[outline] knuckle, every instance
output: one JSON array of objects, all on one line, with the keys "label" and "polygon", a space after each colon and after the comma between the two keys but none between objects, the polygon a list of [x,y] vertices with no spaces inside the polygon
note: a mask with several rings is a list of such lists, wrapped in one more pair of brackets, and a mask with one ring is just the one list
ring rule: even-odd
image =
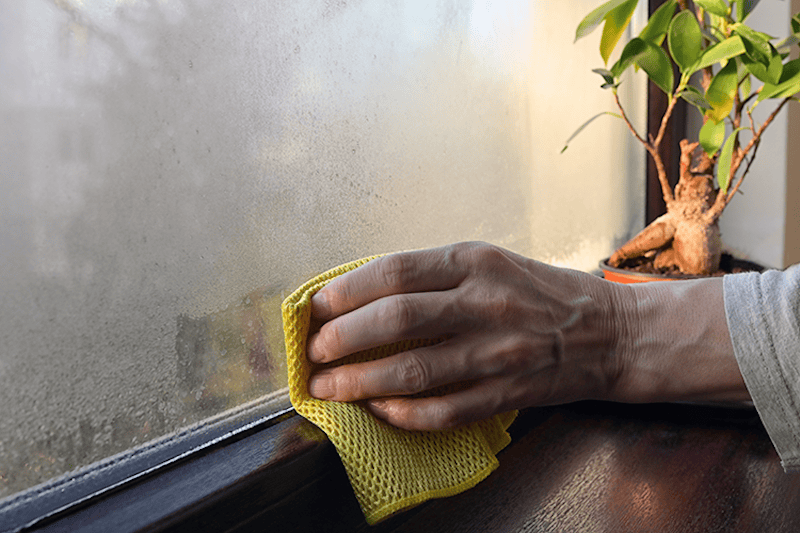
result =
[{"label": "knuckle", "polygon": [[420,356],[413,352],[409,352],[402,358],[397,366],[397,380],[400,387],[404,392],[412,394],[421,392],[430,388],[431,383],[430,368]]},{"label": "knuckle", "polygon": [[473,252],[478,260],[483,263],[493,264],[498,261],[505,259],[505,255],[501,249],[491,244],[480,242],[482,243],[474,243],[474,248]]},{"label": "knuckle", "polygon": [[491,316],[503,323],[510,321],[519,316],[518,301],[518,295],[510,293],[500,292],[487,300],[487,309]]},{"label": "knuckle", "polygon": [[343,341],[343,333],[341,327],[336,320],[324,324],[320,332],[317,348],[320,350],[320,356],[326,361],[332,359],[332,354],[336,354],[342,345]]},{"label": "knuckle", "polygon": [[350,401],[364,399],[364,386],[361,374],[344,371],[340,371],[332,374],[335,384],[335,389],[337,393],[337,399],[341,401]]},{"label": "knuckle", "polygon": [[499,374],[504,375],[515,375],[525,371],[528,364],[528,353],[526,343],[520,342],[514,342],[501,351],[495,356],[498,358],[497,365]]},{"label": "knuckle", "polygon": [[378,318],[388,324],[393,324],[397,332],[401,336],[411,335],[418,325],[418,311],[410,298],[401,296],[386,299],[381,311],[383,315]]},{"label": "knuckle", "polygon": [[483,250],[493,246],[484,242],[474,241],[468,242],[461,242],[450,245],[447,249],[445,255],[445,259],[448,264],[455,265],[460,265],[469,264],[480,258]]},{"label": "knuckle", "polygon": [[379,264],[378,275],[382,283],[387,287],[396,292],[404,292],[411,284],[413,277],[413,269],[409,262],[408,258],[403,254],[393,254],[383,258]]},{"label": "knuckle", "polygon": [[387,421],[396,426],[408,430],[416,430],[421,429],[419,417],[415,416],[416,410],[413,405],[409,400],[402,398],[396,398],[387,403],[384,413]]},{"label": "knuckle", "polygon": [[475,247],[477,243],[471,242],[460,242],[449,245],[445,250],[445,259],[448,264],[457,264],[463,262],[464,257],[470,253]]},{"label": "knuckle", "polygon": [[431,405],[431,411],[428,416],[430,423],[438,429],[450,429],[462,425],[462,419],[455,405],[445,397],[443,397]]},{"label": "knuckle", "polygon": [[330,302],[335,302],[340,305],[349,305],[354,300],[354,296],[351,285],[347,283],[342,283],[342,278],[338,278],[333,280],[321,289],[320,292],[325,294],[326,298],[324,299],[330,304]]},{"label": "knuckle", "polygon": [[405,429],[415,431],[424,431],[450,429],[463,425],[465,421],[460,415],[455,405],[445,397],[426,399],[411,399],[399,398],[391,401],[386,407],[385,414],[387,421],[396,426]]}]

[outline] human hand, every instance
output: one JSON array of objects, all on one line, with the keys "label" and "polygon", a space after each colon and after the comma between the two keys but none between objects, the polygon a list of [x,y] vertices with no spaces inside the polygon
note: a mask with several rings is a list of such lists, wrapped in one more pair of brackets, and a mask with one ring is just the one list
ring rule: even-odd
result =
[{"label": "human hand", "polygon": [[[312,316],[327,322],[308,340],[308,360],[317,363],[330,362],[355,352],[406,339],[447,338],[436,345],[418,348],[375,361],[323,369],[311,377],[308,390],[317,398],[340,401],[368,400],[366,404],[374,415],[396,426],[416,430],[454,427],[517,408],[608,397],[620,371],[615,300],[622,287],[584,273],[549,266],[484,243],[462,243],[439,248],[391,255],[379,258],[332,281],[312,297]],[[421,398],[409,396],[457,382],[464,387],[450,394]]]}]

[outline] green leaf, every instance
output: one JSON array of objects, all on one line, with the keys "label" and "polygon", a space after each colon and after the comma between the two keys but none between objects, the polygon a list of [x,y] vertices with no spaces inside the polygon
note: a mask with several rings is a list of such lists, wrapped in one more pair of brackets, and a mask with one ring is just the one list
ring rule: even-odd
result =
[{"label": "green leaf", "polygon": [[781,83],[788,81],[797,77],[798,73],[800,73],[800,59],[795,59],[784,64],[783,72],[779,81]]},{"label": "green leaf", "polygon": [[796,35],[800,34],[800,13],[793,15],[791,22],[792,34]]},{"label": "green leaf", "polygon": [[662,48],[651,43],[646,43],[646,50],[637,57],[636,64],[646,72],[648,76],[661,90],[670,95],[674,87],[674,79],[672,65],[666,53]]},{"label": "green leaf", "polygon": [[713,156],[721,147],[725,139],[725,122],[721,121],[718,123],[708,120],[701,128],[699,132],[699,141],[703,149],[709,156]]},{"label": "green leaf", "polygon": [[723,145],[717,164],[717,179],[718,185],[723,194],[727,193],[731,178],[730,174],[733,151],[739,132],[748,128],[740,127],[733,131]]},{"label": "green leaf", "polygon": [[736,0],[736,17],[737,21],[742,22],[746,19],[759,2],[759,0]]},{"label": "green leaf", "polygon": [[613,82],[614,80],[614,76],[612,72],[606,69],[600,68],[591,69],[593,73],[594,72],[602,76],[606,82]]},{"label": "green leaf", "polygon": [[610,0],[594,10],[583,19],[576,30],[576,36],[575,41],[579,40],[592,32],[601,24],[608,14],[610,12],[630,0]]},{"label": "green leaf", "polygon": [[775,84],[779,83],[783,68],[782,58],[776,49],[770,44],[773,54],[767,68],[762,63],[753,61],[750,56],[746,55],[741,56],[742,61],[749,72],[758,79],[765,83]]},{"label": "green leaf", "polygon": [[709,31],[714,33],[718,38],[718,40],[722,40],[728,37],[725,32],[727,28],[730,17],[723,17],[708,12],[705,14],[708,18],[708,22],[702,26]]},{"label": "green leaf", "polygon": [[784,98],[800,92],[800,59],[795,59],[784,64],[780,79],[778,84],[765,83],[757,99],[757,103],[769,98]]},{"label": "green leaf", "polygon": [[735,61],[731,60],[713,77],[705,95],[707,101],[711,104],[713,109],[707,113],[708,117],[715,122],[719,122],[725,118],[730,112],[732,108],[734,100],[734,95],[737,89],[738,83],[737,65]]},{"label": "green leaf", "polygon": [[701,30],[696,17],[692,11],[686,10],[680,12],[673,18],[668,31],[668,44],[671,56],[679,67],[682,73],[686,73],[697,61],[700,56],[702,50],[703,40]]},{"label": "green leaf", "polygon": [[[726,38],[724,34],[718,31],[715,33],[711,32],[713,31],[707,27],[701,27],[701,31],[704,38],[708,41],[707,48],[714,45],[718,43],[722,40]],[[715,28],[712,30],[716,30]]]},{"label": "green leaf", "polygon": [[696,88],[692,86],[688,86],[680,93],[680,97],[696,107],[703,113],[708,110],[712,109],[711,105],[705,98],[701,92]]},{"label": "green leaf", "polygon": [[605,22],[600,44],[600,53],[606,65],[610,56],[628,25],[639,0],[629,0],[607,13],[605,18]]},{"label": "green leaf", "polygon": [[625,70],[635,63],[636,59],[640,54],[644,53],[647,48],[646,42],[639,38],[634,38],[626,44],[617,62],[612,66],[611,71],[614,77],[618,79]]},{"label": "green leaf", "polygon": [[742,99],[746,99],[751,94],[752,88],[751,81],[751,77],[747,76],[740,84],[740,89],[743,96]]},{"label": "green leaf", "polygon": [[667,94],[671,94],[674,83],[672,66],[664,50],[660,47],[639,38],[634,38],[625,46],[619,60],[612,66],[611,70],[615,77],[619,78],[624,71],[634,63],[644,70],[652,81]]},{"label": "green leaf", "polygon": [[695,4],[696,4],[703,9],[708,12],[722,17],[726,17],[730,14],[730,10],[728,6],[724,0],[695,0]]},{"label": "green leaf", "polygon": [[622,116],[618,114],[610,112],[602,112],[595,115],[589,119],[583,124],[569,137],[565,143],[564,147],[562,148],[561,153],[567,150],[570,142],[580,133],[592,122],[598,118],[604,115],[609,115],[618,118],[622,119]]},{"label": "green leaf", "polygon": [[616,81],[612,72],[606,69],[600,68],[596,68],[591,71],[602,76],[605,83],[600,87],[605,89],[610,88],[616,87],[618,85]]},{"label": "green leaf", "polygon": [[647,24],[638,37],[645,41],[651,42],[659,46],[661,45],[669,29],[669,26],[677,4],[677,0],[669,0],[663,4],[651,15]]},{"label": "green leaf", "polygon": [[736,63],[737,67],[737,83],[740,84],[747,77],[751,75],[749,71],[741,60],[745,56],[740,56],[733,59]]},{"label": "green leaf", "polygon": [[772,54],[769,41],[764,36],[745,25],[737,23],[733,25],[734,32],[742,38],[747,56],[753,61],[761,63],[766,67],[769,65]]},{"label": "green leaf", "polygon": [[699,70],[717,63],[725,61],[737,56],[745,53],[745,48],[741,38],[738,36],[733,36],[718,43],[706,49],[695,68]]},{"label": "green leaf", "polygon": [[791,52],[792,46],[797,45],[800,41],[796,35],[790,35],[776,44],[775,47],[779,54],[785,59]]}]

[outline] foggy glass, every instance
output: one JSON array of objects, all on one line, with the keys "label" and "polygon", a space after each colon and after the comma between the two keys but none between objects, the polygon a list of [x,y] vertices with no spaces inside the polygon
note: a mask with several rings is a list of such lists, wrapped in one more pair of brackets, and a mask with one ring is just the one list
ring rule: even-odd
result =
[{"label": "foggy glass", "polygon": [[[574,28],[597,0],[547,2],[377,1],[129,0],[0,0],[0,465],[0,498],[261,398],[286,386],[286,373],[279,305],[283,298],[306,279],[336,265],[362,256],[473,239],[487,240],[540,260],[588,269],[642,225],[643,158],[620,122],[598,120],[561,155],[562,144],[579,125],[599,111],[613,110],[613,101],[590,69],[600,66],[596,38],[573,44]],[[622,93],[639,125],[644,115],[644,85],[631,81]]]}]

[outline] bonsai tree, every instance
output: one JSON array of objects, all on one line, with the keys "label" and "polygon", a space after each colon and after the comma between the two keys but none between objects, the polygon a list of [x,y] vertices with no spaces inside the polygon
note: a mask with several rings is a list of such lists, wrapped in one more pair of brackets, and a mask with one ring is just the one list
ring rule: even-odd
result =
[{"label": "bonsai tree", "polygon": [[[653,13],[641,33],[626,43],[617,61],[609,67],[609,59],[629,23],[639,0],[611,0],[598,7],[583,19],[576,31],[576,41],[603,24],[599,53],[606,66],[592,70],[603,77],[603,87],[613,93],[619,113],[599,113],[580,127],[570,140],[598,116],[610,114],[622,119],[653,159],[667,212],[614,252],[609,261],[612,266],[619,266],[629,259],[652,254],[656,269],[676,268],[684,274],[707,275],[719,269],[721,246],[718,220],[739,189],[752,164],[765,131],[788,102],[796,99],[800,90],[800,59],[788,60],[790,49],[800,37],[800,13],[791,19],[792,35],[780,41],[748,26],[746,21],[758,0],[668,0]],[[617,92],[625,74],[634,69],[643,70],[659,89],[667,93],[668,103],[656,136],[644,136],[636,131],[621,105]],[[667,125],[679,98],[684,99],[702,114],[703,125],[696,141],[681,140],[680,176],[672,189],[659,151]],[[760,125],[755,122],[752,110],[765,100],[777,100],[777,106]]]}]

